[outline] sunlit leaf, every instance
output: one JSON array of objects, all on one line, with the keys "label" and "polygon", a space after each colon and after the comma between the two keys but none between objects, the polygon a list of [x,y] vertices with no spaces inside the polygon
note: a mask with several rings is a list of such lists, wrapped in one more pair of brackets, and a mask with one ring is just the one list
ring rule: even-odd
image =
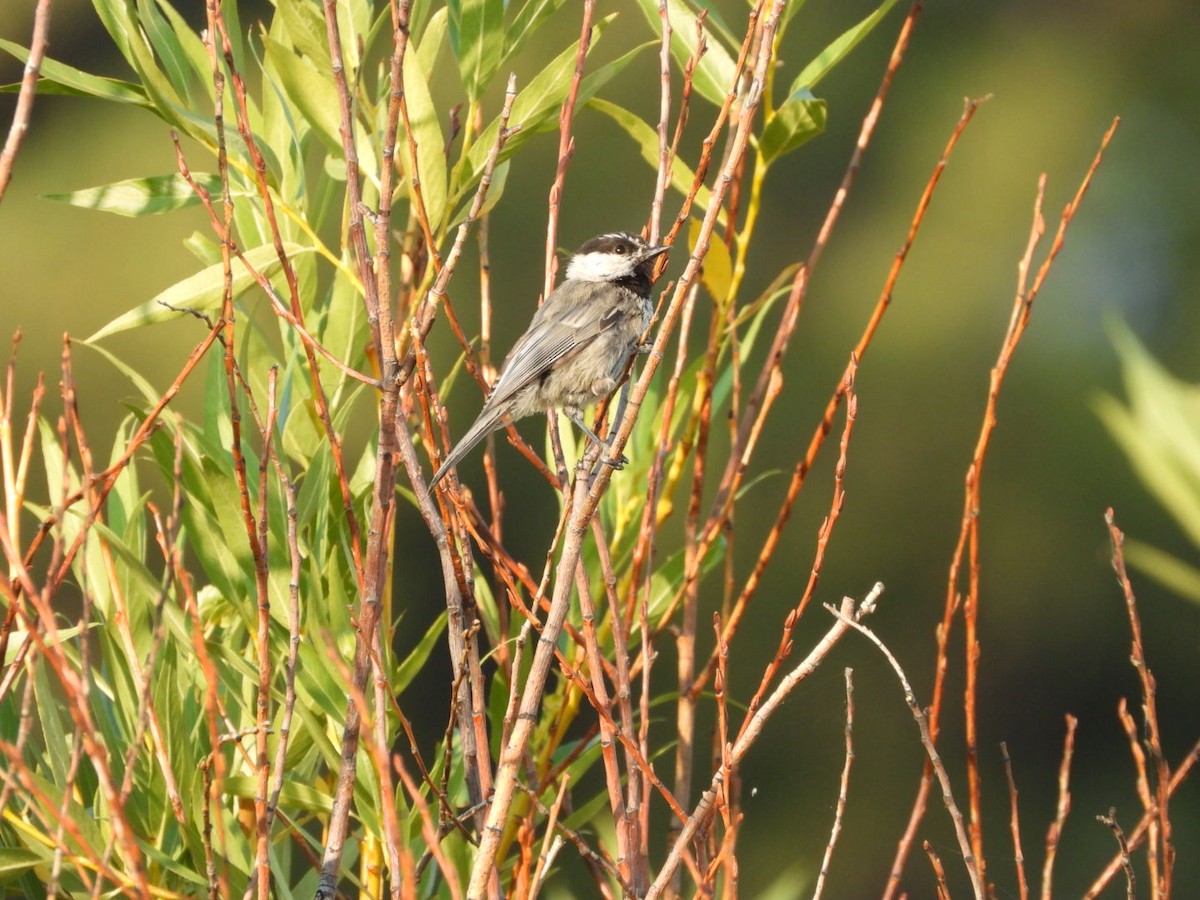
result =
[{"label": "sunlit leaf", "polygon": [[1131,539],[1127,538],[1124,545],[1125,558],[1128,562],[1148,575],[1173,592],[1200,604],[1200,568],[1156,547]]},{"label": "sunlit leaf", "polygon": [[[577,42],[565,50],[538,74],[515,98],[510,120],[510,128],[520,123],[522,130],[509,138],[501,151],[500,160],[508,159],[539,130],[555,126],[560,109],[569,89],[577,51]],[[577,97],[577,107],[581,107],[653,42],[648,42],[631,50],[614,60],[599,67],[583,78]],[[486,127],[468,154],[469,167],[459,182],[459,190],[474,186],[498,134],[499,123],[497,118]],[[614,17],[610,16],[595,25],[591,42],[592,50],[597,45],[601,32]]]},{"label": "sunlit leaf", "polygon": [[[403,61],[404,88],[407,104],[409,122],[417,149],[416,153],[422,194],[431,229],[436,233],[446,213],[448,174],[444,148],[444,140],[435,106],[429,88],[426,72],[422,70],[418,54],[406,54]],[[403,161],[400,168],[407,173],[411,169],[407,147],[397,147],[397,154]]]},{"label": "sunlit leaf", "polygon": [[[481,216],[492,210],[503,196],[507,181],[510,168],[510,160],[504,160],[496,165],[493,171],[490,185],[479,214]],[[456,228],[467,218],[474,200],[474,194],[464,200],[459,210],[450,222],[447,228]]]},{"label": "sunlit leaf", "polygon": [[433,71],[439,54],[444,44],[448,26],[448,8],[442,5],[431,17],[420,38],[409,52],[415,49],[422,72],[428,73]]},{"label": "sunlit leaf", "polygon": [[[195,310],[211,314],[222,306],[224,294],[224,265],[216,263],[164,290],[150,300],[121,315],[87,338],[90,343],[119,332],[173,319],[189,313],[180,310]],[[248,251],[244,254],[249,264],[266,277],[270,277],[280,269],[280,261],[273,245],[265,245]],[[235,258],[232,262],[232,289],[235,298],[257,282],[241,261]],[[314,252],[312,247],[289,243],[283,246],[288,257]]]},{"label": "sunlit leaf", "polygon": [[877,9],[832,42],[805,67],[793,82],[789,90],[789,95],[794,95],[802,89],[811,89],[864,38],[868,35],[891,8],[897,0],[884,0]]},{"label": "sunlit leaf", "polygon": [[472,100],[477,100],[488,86],[498,67],[503,53],[505,32],[504,25],[504,0],[448,0],[450,40],[465,89]]},{"label": "sunlit leaf", "polygon": [[[693,86],[696,93],[715,105],[721,106],[733,86],[736,67],[735,59],[716,36],[705,25],[704,30],[706,51],[695,67],[693,75]],[[671,52],[681,70],[695,54],[698,43],[696,14],[681,0],[667,0],[668,19],[672,30],[671,41]],[[637,0],[653,29],[658,34],[661,29],[658,0]]]},{"label": "sunlit leaf", "polygon": [[[143,89],[138,85],[126,81],[93,75],[49,58],[44,58],[39,69],[41,77],[38,88],[38,93],[62,93],[95,97],[149,108],[150,104]],[[29,54],[27,49],[7,40],[0,39],[0,48],[6,51],[23,63],[27,62]],[[16,93],[20,88],[20,83],[3,86],[0,91]]]},{"label": "sunlit leaf", "polygon": [[319,72],[331,71],[331,63],[326,24],[319,5],[301,0],[278,0],[276,8],[287,35],[293,46],[312,61]]},{"label": "sunlit leaf", "polygon": [[[634,140],[643,159],[656,171],[659,164],[659,149],[657,132],[643,120],[631,112],[615,104],[600,98],[593,98],[588,105],[610,117]],[[670,180],[671,186],[685,196],[690,192],[695,178],[694,172],[677,155],[672,161],[670,172]],[[701,185],[696,195],[694,203],[701,208],[707,208],[710,196],[709,188]],[[720,215],[723,222],[724,214],[723,208]]]},{"label": "sunlit leaf", "polygon": [[1113,327],[1113,340],[1120,356],[1129,402],[1128,407],[1109,395],[1098,398],[1096,408],[1103,422],[1129,459],[1140,479],[1196,545],[1200,548],[1200,388],[1175,379],[1151,356],[1126,327]]},{"label": "sunlit leaf", "polygon": [[769,117],[759,140],[759,149],[768,164],[783,155],[799,147],[823,131],[826,123],[826,105],[824,100],[816,99],[806,90],[799,90]]},{"label": "sunlit leaf", "polygon": [[[44,194],[44,198],[85,208],[108,212],[129,217],[136,217],[167,212],[199,204],[200,200],[181,174],[132,179],[66,193]],[[219,193],[221,186],[219,176],[213,174],[191,173],[196,182],[211,194]]]},{"label": "sunlit leaf", "polygon": [[507,59],[520,50],[526,42],[551,14],[561,7],[566,0],[527,0],[505,31],[503,58]]},{"label": "sunlit leaf", "polygon": [[0,847],[0,884],[14,880],[20,875],[35,867],[47,863],[45,857],[27,849],[12,847]]}]

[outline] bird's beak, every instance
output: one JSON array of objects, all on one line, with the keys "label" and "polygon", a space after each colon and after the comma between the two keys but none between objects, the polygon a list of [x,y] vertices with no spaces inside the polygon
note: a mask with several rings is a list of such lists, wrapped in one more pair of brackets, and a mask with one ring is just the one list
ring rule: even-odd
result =
[{"label": "bird's beak", "polygon": [[646,249],[643,261],[651,260],[669,251],[670,246],[665,245],[661,246],[657,246]]}]

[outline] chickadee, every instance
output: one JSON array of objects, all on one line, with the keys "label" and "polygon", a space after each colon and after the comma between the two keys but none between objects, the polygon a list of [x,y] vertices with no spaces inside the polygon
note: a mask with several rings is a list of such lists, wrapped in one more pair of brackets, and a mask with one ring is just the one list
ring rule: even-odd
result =
[{"label": "chickadee", "polygon": [[649,299],[654,260],[670,247],[653,246],[635,234],[620,232],[600,235],[584,243],[568,265],[565,279],[547,298],[507,356],[491,392],[475,422],[444,461],[430,483],[430,491],[480,440],[506,423],[539,412],[560,409],[593,441],[608,446],[583,423],[583,409],[610,395],[618,385],[629,359],[639,350],[639,340],[649,324],[653,309]]}]

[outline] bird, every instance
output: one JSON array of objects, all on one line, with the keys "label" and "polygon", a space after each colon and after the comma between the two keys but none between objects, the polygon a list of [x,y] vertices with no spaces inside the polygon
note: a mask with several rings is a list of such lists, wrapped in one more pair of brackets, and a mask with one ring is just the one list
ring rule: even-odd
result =
[{"label": "bird", "polygon": [[654,313],[650,298],[655,260],[670,249],[668,245],[654,245],[631,232],[610,232],[588,239],[570,259],[564,281],[550,293],[505,359],[495,383],[476,420],[446,458],[430,482],[430,491],[482,438],[511,422],[532,414],[559,409],[593,441],[607,447],[608,443],[591,431],[583,421],[583,409],[609,396],[619,385],[631,356],[643,349],[639,343]]}]

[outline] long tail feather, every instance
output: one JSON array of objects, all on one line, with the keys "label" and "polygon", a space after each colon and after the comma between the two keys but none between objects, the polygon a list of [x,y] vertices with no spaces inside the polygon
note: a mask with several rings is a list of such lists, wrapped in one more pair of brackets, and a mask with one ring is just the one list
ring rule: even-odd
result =
[{"label": "long tail feather", "polygon": [[477,419],[445,459],[428,485],[431,492],[440,480],[454,467],[486,436],[503,425],[503,414],[486,404]]}]

